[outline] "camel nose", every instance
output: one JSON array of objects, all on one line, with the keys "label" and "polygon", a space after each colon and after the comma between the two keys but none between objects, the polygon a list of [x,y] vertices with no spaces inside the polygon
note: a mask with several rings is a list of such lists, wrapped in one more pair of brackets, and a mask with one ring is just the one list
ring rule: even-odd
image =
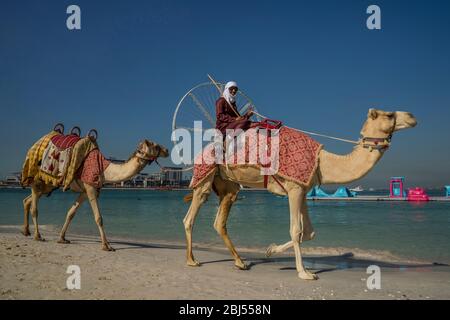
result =
[{"label": "camel nose", "polygon": [[409,126],[411,127],[415,127],[417,124],[417,120],[412,113],[407,113],[408,118],[407,119],[406,121]]}]

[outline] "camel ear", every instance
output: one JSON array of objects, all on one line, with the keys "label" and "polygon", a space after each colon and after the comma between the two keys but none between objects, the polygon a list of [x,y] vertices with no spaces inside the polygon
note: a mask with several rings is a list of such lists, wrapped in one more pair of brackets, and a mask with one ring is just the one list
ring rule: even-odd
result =
[{"label": "camel ear", "polygon": [[377,110],[372,108],[370,110],[369,108],[368,117],[369,117],[374,120],[375,119],[377,118],[378,114]]}]

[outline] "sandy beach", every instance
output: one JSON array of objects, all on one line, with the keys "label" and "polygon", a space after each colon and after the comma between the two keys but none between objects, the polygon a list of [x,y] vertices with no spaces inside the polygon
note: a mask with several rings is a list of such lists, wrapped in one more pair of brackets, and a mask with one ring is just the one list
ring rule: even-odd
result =
[{"label": "sandy beach", "polygon": [[[250,270],[242,271],[235,269],[227,251],[213,248],[195,247],[196,258],[203,264],[200,268],[186,267],[184,246],[180,244],[170,244],[114,239],[110,240],[117,252],[101,252],[98,238],[86,236],[70,236],[71,244],[64,245],[56,243],[57,233],[44,228],[46,242],[38,242],[23,236],[12,228],[0,232],[0,299],[321,299],[450,299],[450,267],[426,262],[375,261],[351,252],[338,252],[332,255],[319,255],[305,254],[305,264],[319,275],[319,281],[303,281],[297,278],[293,253],[269,258],[265,258],[263,250],[241,251],[242,255],[251,266]],[[366,267],[373,264],[381,267],[381,289],[368,290],[366,283],[367,276]],[[66,286],[68,265],[79,265],[81,272],[81,289],[69,290]]]}]

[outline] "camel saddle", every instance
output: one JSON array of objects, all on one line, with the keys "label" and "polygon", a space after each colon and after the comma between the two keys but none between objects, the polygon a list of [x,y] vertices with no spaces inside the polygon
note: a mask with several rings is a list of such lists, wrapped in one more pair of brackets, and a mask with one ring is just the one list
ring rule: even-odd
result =
[{"label": "camel saddle", "polygon": [[43,155],[40,168],[41,171],[60,181],[63,180],[69,164],[70,163],[73,146],[81,139],[78,135],[74,134],[65,135],[59,134],[52,137]]},{"label": "camel saddle", "polygon": [[28,151],[22,170],[22,186],[29,186],[36,180],[40,180],[47,184],[51,185],[55,188],[62,186],[64,191],[69,189],[71,182],[75,179],[81,177],[83,181],[98,187],[102,185],[99,176],[105,169],[109,163],[100,152],[96,141],[98,135],[96,129],[91,129],[86,137],[81,137],[81,131],[79,127],[73,127],[69,134],[64,135],[64,128],[63,124],[57,124],[52,131],[37,141]]},{"label": "camel saddle", "polygon": [[[278,166],[278,170],[276,175],[303,186],[309,186],[318,165],[319,153],[323,146],[307,135],[296,130],[281,125],[278,134],[279,143]],[[259,151],[268,149],[270,155],[271,143],[271,135],[263,136],[260,140],[258,136],[249,138],[253,139],[245,143],[243,148],[237,148],[226,154],[226,163],[228,167],[243,165],[249,166],[264,167],[261,163],[247,163],[250,154],[257,155]],[[204,148],[202,152],[198,154],[194,162],[193,174],[190,186],[193,189],[215,172],[217,167],[215,153],[215,148],[213,142]],[[277,127],[279,123],[262,123],[264,129],[272,130],[271,126]],[[237,163],[235,159],[245,159],[245,163]],[[269,176],[264,177],[264,185],[267,186]],[[275,175],[270,176],[273,179]]]}]

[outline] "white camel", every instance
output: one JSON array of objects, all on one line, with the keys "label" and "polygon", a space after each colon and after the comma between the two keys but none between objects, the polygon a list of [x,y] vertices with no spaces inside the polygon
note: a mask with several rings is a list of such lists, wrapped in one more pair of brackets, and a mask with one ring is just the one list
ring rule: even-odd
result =
[{"label": "white camel", "polygon": [[[303,264],[300,244],[304,241],[312,239],[314,234],[309,218],[306,199],[306,195],[313,185],[320,184],[338,184],[350,183],[363,177],[375,166],[389,146],[392,135],[395,131],[416,126],[416,120],[413,115],[407,112],[387,112],[379,110],[371,109],[361,131],[362,137],[351,153],[346,155],[336,155],[321,149],[319,153],[319,163],[309,186],[305,187],[287,180],[280,176],[275,176],[281,185],[273,179],[268,180],[267,190],[275,194],[288,196],[290,211],[290,231],[291,241],[283,245],[273,245],[268,248],[267,255],[284,251],[291,247],[295,249],[296,267],[299,278],[307,280],[317,279],[317,275],[306,270]],[[232,205],[236,200],[241,186],[264,188],[264,180],[259,167],[254,166],[238,165],[231,166],[217,165],[215,174],[211,175],[194,188],[192,196],[185,199],[192,198],[192,202],[184,219],[184,223],[187,243],[187,265],[192,266],[200,266],[199,262],[194,259],[192,248],[192,231],[195,219],[201,206],[207,199],[213,187],[218,194],[220,203],[216,218],[214,223],[214,227],[231,253],[235,261],[235,265],[240,269],[247,269],[247,265],[242,261],[228,235],[226,226],[226,222]]]}]

